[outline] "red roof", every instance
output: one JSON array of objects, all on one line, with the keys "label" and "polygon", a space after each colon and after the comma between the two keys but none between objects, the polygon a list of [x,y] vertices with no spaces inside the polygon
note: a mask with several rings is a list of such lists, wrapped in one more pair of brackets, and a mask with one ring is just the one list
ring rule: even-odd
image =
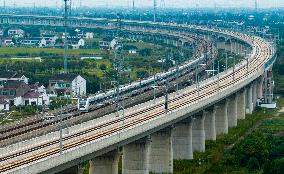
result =
[{"label": "red roof", "polygon": [[27,92],[23,97],[24,98],[38,98],[41,94],[37,92],[33,91],[29,91],[31,92]]}]

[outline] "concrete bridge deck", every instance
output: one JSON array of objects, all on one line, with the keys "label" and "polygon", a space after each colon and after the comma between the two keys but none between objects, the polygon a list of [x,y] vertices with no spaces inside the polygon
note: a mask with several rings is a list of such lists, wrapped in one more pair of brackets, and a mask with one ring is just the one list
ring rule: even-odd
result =
[{"label": "concrete bridge deck", "polygon": [[[169,98],[169,108],[166,112],[164,108],[164,97],[158,98],[155,105],[153,100],[126,110],[124,116],[113,114],[77,125],[69,128],[69,134],[64,136],[63,149],[63,154],[60,153],[59,142],[59,131],[21,143],[5,147],[1,149],[1,163],[0,172],[15,173],[26,173],[55,172],[68,167],[73,166],[83,161],[89,160],[121,147],[124,146],[124,164],[123,173],[130,173],[135,171],[131,166],[137,164],[141,169],[139,173],[146,173],[150,170],[160,173],[165,172],[171,173],[172,166],[165,171],[160,168],[166,163],[171,165],[171,161],[164,162],[164,164],[150,165],[147,161],[153,159],[153,150],[149,153],[148,148],[152,149],[155,144],[156,149],[159,144],[171,149],[165,154],[170,160],[174,145],[170,145],[166,142],[173,142],[171,138],[167,139],[167,136],[173,137],[171,133],[156,133],[188,119],[195,119],[195,125],[189,126],[192,131],[191,141],[191,149],[189,149],[189,154],[193,150],[205,151],[205,145],[206,132],[204,129],[205,114],[200,114],[200,112],[214,106],[214,118],[210,123],[214,122],[215,126],[216,134],[227,133],[229,125],[234,127],[235,123],[230,125],[227,120],[236,120],[241,114],[236,112],[242,111],[246,108],[248,113],[251,113],[254,108],[257,88],[256,80],[264,74],[272,65],[275,60],[274,51],[271,45],[260,38],[230,31],[212,29],[196,26],[187,26],[183,25],[183,27],[225,35],[239,39],[252,46],[253,51],[248,64],[244,61],[232,68],[218,75],[204,81],[197,86],[194,85],[180,91],[179,95],[171,94]],[[135,156],[135,151],[141,158],[139,163],[131,164],[131,154]],[[149,147],[147,141],[142,138],[151,135],[152,142]],[[231,112],[229,106],[235,106],[238,111]],[[246,102],[235,102],[238,100],[246,100],[243,98],[248,98]],[[244,89],[248,91],[246,97],[244,97]],[[192,124],[190,120],[185,125]],[[167,140],[163,143],[154,143],[162,141]],[[232,99],[232,95],[239,96]],[[160,139],[160,135],[164,136],[164,139]],[[231,100],[235,101],[231,104]]]}]

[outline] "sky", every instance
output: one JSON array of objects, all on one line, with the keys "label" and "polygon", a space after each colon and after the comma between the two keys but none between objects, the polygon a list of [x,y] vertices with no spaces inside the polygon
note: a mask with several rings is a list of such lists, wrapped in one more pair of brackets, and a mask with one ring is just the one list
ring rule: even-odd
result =
[{"label": "sky", "polygon": [[[184,8],[207,7],[221,7],[249,7],[254,8],[255,0],[161,0],[157,0],[158,7],[162,7],[162,1],[164,1],[166,7]],[[82,6],[93,7],[132,7],[132,0],[72,0],[73,6],[80,6],[80,1],[82,1]],[[3,6],[4,2],[5,1],[6,6],[34,6],[34,5],[42,7],[48,6],[49,7],[60,7],[63,1],[64,0],[5,0],[0,0],[0,6]],[[284,7],[284,0],[258,0],[258,8]],[[135,7],[153,7],[153,0],[135,0]]]}]

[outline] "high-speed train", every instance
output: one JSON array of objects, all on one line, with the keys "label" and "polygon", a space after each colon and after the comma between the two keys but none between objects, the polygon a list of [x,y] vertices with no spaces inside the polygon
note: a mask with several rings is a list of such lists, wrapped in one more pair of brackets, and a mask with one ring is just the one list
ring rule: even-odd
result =
[{"label": "high-speed train", "polygon": [[92,107],[97,106],[97,107],[106,105],[113,102],[116,96],[116,95],[123,96],[123,98],[126,98],[143,92],[150,89],[153,85],[158,84],[164,81],[171,81],[176,78],[176,73],[177,69],[180,72],[189,71],[191,67],[192,68],[195,67],[205,59],[204,53],[200,55],[202,56],[198,58],[193,60],[188,61],[181,65],[177,68],[173,68],[169,69],[169,71],[163,73],[159,73],[146,79],[139,81],[134,82],[130,84],[125,85],[121,85],[118,89],[112,89],[104,93],[100,93],[92,96],[90,96],[87,98],[80,98],[78,102],[78,110],[82,112],[88,112]]}]

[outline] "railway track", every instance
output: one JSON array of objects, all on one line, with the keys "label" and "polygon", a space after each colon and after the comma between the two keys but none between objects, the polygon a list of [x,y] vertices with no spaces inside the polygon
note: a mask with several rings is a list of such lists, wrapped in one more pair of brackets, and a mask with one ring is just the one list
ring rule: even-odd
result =
[{"label": "railway track", "polygon": [[[166,116],[163,103],[158,103],[158,104],[131,114],[126,116],[124,119],[120,117],[98,125],[92,128],[64,137],[65,142],[63,146],[63,151],[72,149],[89,142],[93,141],[97,141],[105,137],[109,136],[114,135],[124,130],[134,127],[139,124],[147,122],[154,119],[158,119],[160,117]],[[189,92],[181,95],[175,98],[170,99],[169,104],[169,112],[172,112],[181,108],[188,105],[196,103],[224,90],[229,87],[231,87],[236,83],[243,81],[247,78],[247,71],[250,75],[253,74],[263,67],[265,59],[261,61],[257,58],[264,58],[268,56],[268,50],[262,48],[262,52],[257,50],[255,54],[255,59],[250,60],[249,65],[249,70],[248,72],[245,65],[236,69],[234,73],[230,73],[220,77],[219,81],[215,80],[211,83],[202,86],[198,89],[196,88]],[[60,152],[60,148],[56,146],[51,146],[59,143],[59,139],[53,141],[12,154],[5,156],[0,158],[0,172],[4,172],[29,163],[54,155],[58,154]],[[31,156],[18,159],[12,162],[5,163],[3,162],[20,156],[26,154],[34,152],[38,150],[47,147],[51,147],[44,151],[37,153],[30,154]],[[257,43],[255,43],[259,49],[262,47]],[[235,79],[233,81],[232,79],[234,75]],[[196,97],[197,92],[200,94]]]},{"label": "railway track", "polygon": [[[45,134],[48,130],[51,131],[55,131],[59,129],[59,126],[55,126],[61,121],[57,119],[47,122],[41,117],[37,117],[31,120],[26,123],[14,125],[13,127],[9,127],[6,129],[0,129],[0,147],[3,147],[9,144],[18,142],[27,139]],[[96,112],[92,118],[84,119],[84,113],[82,114],[76,111],[76,108],[72,108],[67,111],[63,112],[63,114],[70,114],[64,118],[63,117],[63,121],[69,121],[68,125],[72,125],[80,123],[80,121],[73,122],[74,118],[78,118],[78,117],[82,118],[81,122],[96,118],[110,113],[115,111],[115,105],[108,105],[102,108],[95,108],[91,111]],[[143,91],[146,92],[137,96],[133,96],[135,102],[133,102],[133,99],[126,99],[126,107],[130,107],[136,104],[147,101],[147,100],[152,99],[153,95],[153,91],[149,90],[150,91]],[[205,48],[205,44],[209,44],[203,40],[203,43],[194,57],[196,58],[201,56],[201,54]],[[171,33],[177,37],[181,37],[191,39],[190,35],[180,35],[176,33]],[[164,92],[161,90],[156,92],[158,96]],[[184,76],[178,78],[181,79],[186,79],[183,77],[188,75],[185,73]],[[187,77],[189,80],[192,76],[192,75]],[[55,113],[56,116],[62,113]],[[155,31],[152,33],[156,33],[159,31]],[[46,130],[44,131],[37,131],[39,130]],[[210,60],[208,63],[211,64]],[[217,54],[215,51],[215,55]]]}]

